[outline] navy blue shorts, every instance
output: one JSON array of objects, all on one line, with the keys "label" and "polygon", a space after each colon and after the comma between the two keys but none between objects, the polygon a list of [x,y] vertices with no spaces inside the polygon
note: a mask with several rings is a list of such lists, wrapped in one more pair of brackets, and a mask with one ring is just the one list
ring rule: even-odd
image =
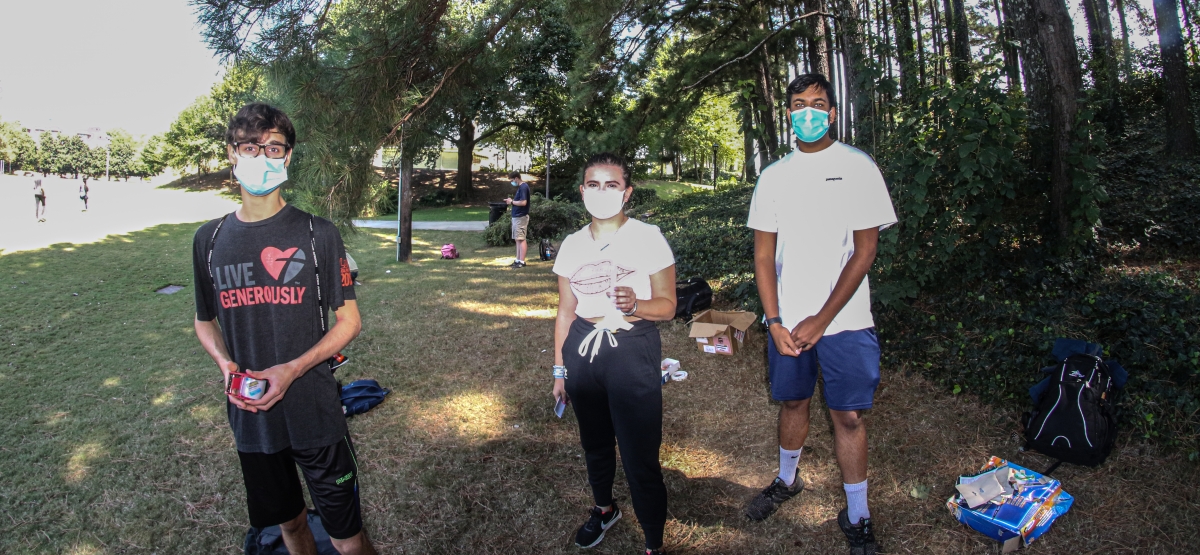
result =
[{"label": "navy blue shorts", "polygon": [[868,409],[872,407],[874,393],[880,380],[880,348],[874,327],[861,330],[846,331],[822,337],[813,348],[795,357],[781,355],[768,336],[769,369],[772,398],[778,401],[804,400],[813,397],[819,366],[824,380],[823,392],[826,403],[831,410],[846,411]]}]

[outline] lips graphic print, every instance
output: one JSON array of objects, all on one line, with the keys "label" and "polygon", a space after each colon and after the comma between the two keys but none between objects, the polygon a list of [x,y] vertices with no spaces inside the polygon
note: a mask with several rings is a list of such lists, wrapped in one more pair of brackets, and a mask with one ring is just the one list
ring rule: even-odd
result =
[{"label": "lips graphic print", "polygon": [[274,247],[266,247],[261,254],[261,260],[266,270],[274,279],[279,280],[280,273],[286,265],[287,270],[282,281],[289,282],[303,269],[306,258],[305,252],[296,247],[281,251]]},{"label": "lips graphic print", "polygon": [[610,261],[604,261],[582,266],[574,273],[570,279],[571,286],[578,294],[587,295],[596,295],[606,293],[619,282],[635,271],[620,266]]}]

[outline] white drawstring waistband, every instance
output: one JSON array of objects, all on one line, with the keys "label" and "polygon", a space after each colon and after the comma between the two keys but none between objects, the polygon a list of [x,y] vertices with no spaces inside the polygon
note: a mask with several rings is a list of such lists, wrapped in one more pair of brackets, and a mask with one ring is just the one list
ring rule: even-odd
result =
[{"label": "white drawstring waistband", "polygon": [[619,346],[615,336],[609,329],[598,327],[584,337],[579,346],[578,352],[580,356],[586,356],[590,347],[591,353],[589,360],[590,364],[600,349],[604,337],[606,334],[610,346],[614,348]]}]

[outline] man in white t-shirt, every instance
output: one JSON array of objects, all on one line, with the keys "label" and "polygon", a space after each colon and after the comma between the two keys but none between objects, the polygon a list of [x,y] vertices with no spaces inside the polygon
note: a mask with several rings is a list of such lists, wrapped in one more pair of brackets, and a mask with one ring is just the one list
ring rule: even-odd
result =
[{"label": "man in white t-shirt", "polygon": [[850,543],[852,555],[874,554],[876,545],[867,504],[867,437],[862,411],[871,408],[879,377],[879,344],[874,331],[867,274],[874,259],[880,231],[897,221],[886,185],[874,161],[864,152],[830,138],[827,130],[838,116],[831,84],[820,74],[805,74],[794,80],[787,89],[789,115],[797,138],[796,150],[762,171],[756,187],[746,225],[755,230],[755,275],[771,338],[768,347],[772,397],[783,404],[779,413],[780,471],[775,480],[746,506],[746,515],[753,520],[764,520],[783,502],[799,493],[805,485],[798,475],[798,462],[809,429],[809,406],[819,370],[824,380],[823,394],[834,425],[836,451],[848,504],[837,518]]}]

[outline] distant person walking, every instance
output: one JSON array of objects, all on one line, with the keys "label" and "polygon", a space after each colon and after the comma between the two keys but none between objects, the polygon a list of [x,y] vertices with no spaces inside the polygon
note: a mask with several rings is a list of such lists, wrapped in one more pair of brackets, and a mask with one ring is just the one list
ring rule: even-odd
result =
[{"label": "distant person walking", "polygon": [[89,193],[89,188],[87,183],[88,177],[84,176],[82,184],[79,189],[79,198],[83,201],[84,207],[83,211],[87,211],[88,207]]},{"label": "distant person walking", "polygon": [[46,198],[46,193],[43,188],[41,179],[34,179],[34,186],[35,208],[35,218],[40,222],[45,222]]},{"label": "distant person walking", "polygon": [[527,248],[527,242],[526,238],[529,221],[529,208],[530,190],[528,184],[522,181],[519,172],[513,171],[509,175],[511,185],[516,188],[515,196],[505,199],[505,202],[512,206],[512,236],[516,244],[516,258],[510,268],[521,268],[526,266],[525,259]]}]

